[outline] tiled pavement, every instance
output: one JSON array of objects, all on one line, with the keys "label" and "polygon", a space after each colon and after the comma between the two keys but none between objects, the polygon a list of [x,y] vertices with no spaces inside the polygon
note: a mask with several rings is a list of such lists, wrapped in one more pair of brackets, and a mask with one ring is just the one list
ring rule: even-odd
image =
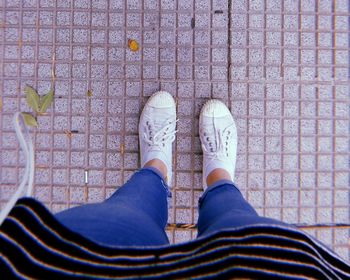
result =
[{"label": "tiled pavement", "polygon": [[[298,0],[275,1],[265,0],[202,0],[198,1],[178,0],[143,1],[99,0],[0,0],[1,72],[0,201],[3,206],[19,183],[23,168],[23,158],[16,141],[11,119],[14,111],[29,111],[22,91],[26,84],[33,86],[43,95],[53,84],[55,88],[55,100],[47,115],[38,117],[39,128],[31,130],[36,152],[35,196],[55,212],[88,202],[100,201],[107,197],[138,168],[137,124],[140,111],[148,96],[158,89],[170,91],[177,100],[179,120],[174,162],[173,198],[168,222],[191,224],[197,220],[197,201],[202,192],[201,181],[201,152],[198,135],[198,114],[202,104],[209,98],[221,98],[229,106],[237,121],[239,137],[239,149],[236,180],[244,195],[260,214],[294,223],[312,225],[332,223],[332,227],[321,226],[305,229],[349,260],[349,228],[333,225],[349,222],[349,4],[347,0]],[[181,242],[195,237],[195,230],[183,229],[167,230],[172,242]],[[136,40],[141,48],[134,53],[128,49],[128,39]],[[85,185],[85,171],[89,180]]]}]

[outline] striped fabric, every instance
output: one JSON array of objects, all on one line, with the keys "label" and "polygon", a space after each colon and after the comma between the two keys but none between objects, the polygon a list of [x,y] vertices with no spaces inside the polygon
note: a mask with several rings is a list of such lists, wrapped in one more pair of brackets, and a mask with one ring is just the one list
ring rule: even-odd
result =
[{"label": "striped fabric", "polygon": [[20,278],[51,279],[66,279],[89,278],[98,279],[119,278],[132,279],[140,277],[147,278],[203,278],[215,276],[220,279],[228,278],[273,279],[277,278],[296,279],[350,279],[350,265],[317,241],[298,230],[276,226],[252,226],[223,231],[208,237],[181,244],[157,247],[111,247],[101,246],[63,227],[42,204],[31,198],[25,198],[18,201],[16,205],[0,228],[0,279],[12,279],[16,276]]}]

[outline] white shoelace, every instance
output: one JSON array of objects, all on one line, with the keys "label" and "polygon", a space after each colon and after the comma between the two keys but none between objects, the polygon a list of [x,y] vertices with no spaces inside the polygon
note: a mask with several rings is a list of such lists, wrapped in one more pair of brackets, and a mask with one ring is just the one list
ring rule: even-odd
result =
[{"label": "white shoelace", "polygon": [[[207,132],[203,132],[204,139],[207,143],[207,145],[203,144],[202,148],[209,160],[210,159],[220,160],[222,161],[229,157],[228,147],[233,135],[230,130],[230,129],[233,125],[234,124],[230,125],[229,126],[222,130],[221,129],[217,129],[214,123],[213,122],[214,129],[214,133],[212,134]],[[217,148],[214,148],[213,143],[214,141],[216,147]]]},{"label": "white shoelace", "polygon": [[24,153],[26,163],[25,166],[25,172],[22,180],[16,191],[12,196],[1,212],[0,215],[0,225],[1,225],[20,197],[25,196],[31,197],[33,190],[34,172],[35,168],[34,159],[34,151],[33,144],[27,127],[24,123],[23,125],[26,137],[27,137],[27,142],[23,135],[20,124],[20,118],[23,124],[23,116],[18,112],[13,116],[13,121],[17,137],[19,141],[21,147]]},{"label": "white shoelace", "polygon": [[146,143],[150,146],[155,146],[164,147],[166,144],[171,143],[175,140],[175,135],[177,131],[172,129],[172,126],[179,120],[172,121],[168,119],[165,122],[168,124],[158,130],[154,135],[153,133],[153,129],[156,125],[152,120],[148,120],[145,122],[146,128],[144,133],[143,134],[144,139]]}]

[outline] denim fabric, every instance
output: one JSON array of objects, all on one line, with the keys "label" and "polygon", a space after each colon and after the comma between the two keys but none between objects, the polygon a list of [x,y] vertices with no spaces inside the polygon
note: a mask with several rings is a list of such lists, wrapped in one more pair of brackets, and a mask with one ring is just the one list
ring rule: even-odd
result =
[{"label": "denim fabric", "polygon": [[[108,199],[101,203],[82,205],[56,214],[56,218],[64,225],[74,231],[100,244],[111,246],[146,246],[163,245],[170,244],[165,231],[168,215],[168,209],[167,198],[170,194],[168,187],[157,169],[149,168],[143,168],[136,172],[125,185],[120,188]],[[230,180],[220,180],[213,185],[209,186],[202,196],[199,201],[198,237],[209,235],[223,229],[252,224],[286,224],[279,221],[259,216],[250,204],[246,202],[239,190]]]},{"label": "denim fabric", "polygon": [[165,230],[168,216],[167,198],[168,194],[168,187],[157,170],[150,168],[144,168],[136,172],[125,185],[120,188],[108,199],[101,203],[83,205],[60,212],[55,215],[58,220],[64,225],[73,231],[78,233],[100,244],[112,246],[122,245],[129,246],[141,246],[164,245],[169,243]]},{"label": "denim fabric", "polygon": [[208,187],[199,200],[198,236],[199,237],[203,237],[224,229],[233,228],[241,226],[257,224],[274,224],[287,226],[291,226],[280,221],[269,218],[259,216],[252,206],[244,199],[238,188],[234,185],[232,181],[226,180],[221,180]]}]

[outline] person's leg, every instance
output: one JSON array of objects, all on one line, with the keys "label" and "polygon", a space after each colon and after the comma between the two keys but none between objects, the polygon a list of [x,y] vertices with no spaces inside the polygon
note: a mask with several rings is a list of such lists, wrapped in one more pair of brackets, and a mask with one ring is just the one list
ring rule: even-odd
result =
[{"label": "person's leg", "polygon": [[206,189],[199,201],[198,235],[198,237],[205,236],[224,229],[233,228],[241,226],[256,224],[271,224],[288,225],[280,221],[259,216],[252,206],[244,199],[241,193],[231,180],[224,179],[217,181]]},{"label": "person's leg", "polygon": [[172,96],[166,92],[157,92],[150,97],[143,109],[139,124],[139,134],[141,165],[142,169],[136,172],[126,184],[119,189],[107,200],[101,203],[85,205],[64,211],[56,215],[57,219],[69,228],[96,242],[107,245],[138,245],[143,246],[168,244],[168,239],[165,232],[165,228],[167,220],[167,201],[168,187],[165,181],[171,183],[172,173],[172,143],[175,139],[176,115],[176,105]]},{"label": "person's leg", "polygon": [[140,245],[144,246],[153,245],[163,245],[169,243],[165,230],[168,216],[167,201],[168,188],[162,177],[161,173],[154,168],[145,168],[136,172],[125,185],[120,188],[108,199],[101,203],[89,204],[69,209],[56,214],[56,218],[64,225],[73,231],[78,233],[98,243],[106,245]]},{"label": "person's leg", "polygon": [[203,106],[200,116],[199,129],[203,152],[203,186],[205,191],[199,201],[198,236],[204,236],[223,229],[252,224],[258,224],[262,223],[273,224],[285,224],[279,221],[259,216],[253,208],[243,197],[238,188],[234,185],[233,181],[235,169],[237,144],[237,131],[233,117],[225,104],[218,100],[210,100]]}]

